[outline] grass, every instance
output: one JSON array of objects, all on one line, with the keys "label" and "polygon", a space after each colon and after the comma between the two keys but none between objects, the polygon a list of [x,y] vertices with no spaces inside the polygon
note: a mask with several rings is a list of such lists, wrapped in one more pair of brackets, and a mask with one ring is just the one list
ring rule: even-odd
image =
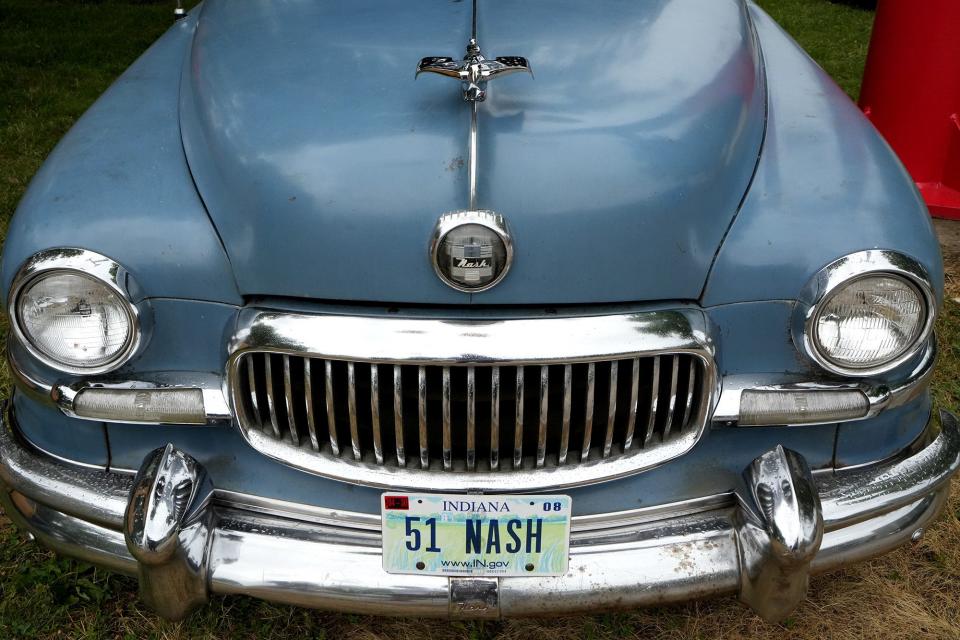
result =
[{"label": "grass", "polygon": [[[877,560],[813,580],[810,598],[782,625],[766,625],[731,598],[618,614],[485,623],[382,619],[332,614],[272,605],[243,597],[218,598],[181,625],[160,621],[136,601],[136,581],[58,557],[27,541],[6,522],[0,522],[0,638],[152,638],[170,640],[193,638],[340,638],[525,639],[576,637],[602,640],[618,638],[825,638],[842,633],[844,637],[960,638],[960,499],[953,497],[944,517],[931,527],[923,541]],[[172,0],[148,3],[0,0],[0,229],[5,227],[30,177],[68,127],[129,63],[169,26]],[[824,0],[762,0],[761,4],[798,39],[851,96],[857,95],[873,14],[858,7],[862,2],[835,3]],[[941,357],[934,387],[938,403],[956,409],[960,403],[960,305],[951,300],[960,296],[959,255],[950,261],[947,303],[939,323]]]}]

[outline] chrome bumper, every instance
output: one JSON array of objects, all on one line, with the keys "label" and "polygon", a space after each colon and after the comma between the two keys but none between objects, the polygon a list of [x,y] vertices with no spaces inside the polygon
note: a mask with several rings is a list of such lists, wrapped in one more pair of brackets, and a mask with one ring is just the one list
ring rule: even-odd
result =
[{"label": "chrome bumper", "polygon": [[72,466],[35,453],[20,444],[9,428],[0,429],[0,499],[10,519],[58,552],[138,576],[142,598],[165,618],[182,618],[211,594],[244,594],[284,603],[360,613],[488,618],[655,605],[732,592],[770,621],[784,618],[805,596],[809,576],[885,552],[919,535],[945,504],[950,478],[960,465],[960,428],[954,415],[941,413],[942,431],[930,444],[908,457],[870,467],[813,477],[801,455],[777,446],[745,469],[743,490],[697,501],[605,515],[574,517],[569,572],[557,578],[456,578],[387,574],[381,568],[379,517],[303,509],[296,518],[275,504],[238,506],[237,497],[218,491],[199,463],[170,445],[149,455],[136,478]]}]

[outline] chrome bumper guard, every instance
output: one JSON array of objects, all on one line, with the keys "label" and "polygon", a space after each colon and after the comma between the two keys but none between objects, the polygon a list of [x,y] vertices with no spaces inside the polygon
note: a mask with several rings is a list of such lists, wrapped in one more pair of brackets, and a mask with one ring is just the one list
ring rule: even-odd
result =
[{"label": "chrome bumper guard", "polygon": [[177,620],[208,600],[210,594],[244,594],[283,603],[361,613],[485,618],[657,605],[716,594],[733,593],[768,620],[782,620],[805,596],[810,575],[877,555],[918,536],[945,504],[950,478],[960,466],[960,428],[955,417],[943,411],[941,432],[930,444],[910,456],[873,466],[814,477],[802,456],[779,446],[756,459],[744,472],[743,489],[736,494],[621,513],[574,518],[569,573],[555,578],[457,578],[387,574],[382,570],[377,518],[338,517],[333,511],[317,518],[281,516],[274,509],[229,505],[198,462],[170,445],[149,455],[135,478],[68,465],[27,450],[7,427],[0,429],[0,499],[9,517],[45,545],[62,553],[139,577],[141,597],[162,616]]}]

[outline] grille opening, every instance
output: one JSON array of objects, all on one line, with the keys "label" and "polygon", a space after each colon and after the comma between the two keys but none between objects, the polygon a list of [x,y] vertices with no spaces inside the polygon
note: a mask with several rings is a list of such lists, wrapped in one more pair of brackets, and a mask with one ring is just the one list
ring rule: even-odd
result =
[{"label": "grille opening", "polygon": [[270,437],[316,454],[411,470],[482,471],[504,472],[580,464],[661,446],[703,426],[705,363],[697,356],[685,353],[665,354],[583,363],[511,366],[464,365],[450,366],[357,362],[265,352],[248,352],[240,357],[231,383],[243,428],[259,430]]}]

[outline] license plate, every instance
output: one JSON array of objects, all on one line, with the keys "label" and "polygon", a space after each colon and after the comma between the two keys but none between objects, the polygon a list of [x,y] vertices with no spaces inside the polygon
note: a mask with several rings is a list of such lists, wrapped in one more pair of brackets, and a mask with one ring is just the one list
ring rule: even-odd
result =
[{"label": "license plate", "polygon": [[383,569],[389,573],[408,574],[480,576],[559,576],[567,572],[571,507],[570,496],[466,495],[413,494],[391,492],[382,494],[382,521]]}]

